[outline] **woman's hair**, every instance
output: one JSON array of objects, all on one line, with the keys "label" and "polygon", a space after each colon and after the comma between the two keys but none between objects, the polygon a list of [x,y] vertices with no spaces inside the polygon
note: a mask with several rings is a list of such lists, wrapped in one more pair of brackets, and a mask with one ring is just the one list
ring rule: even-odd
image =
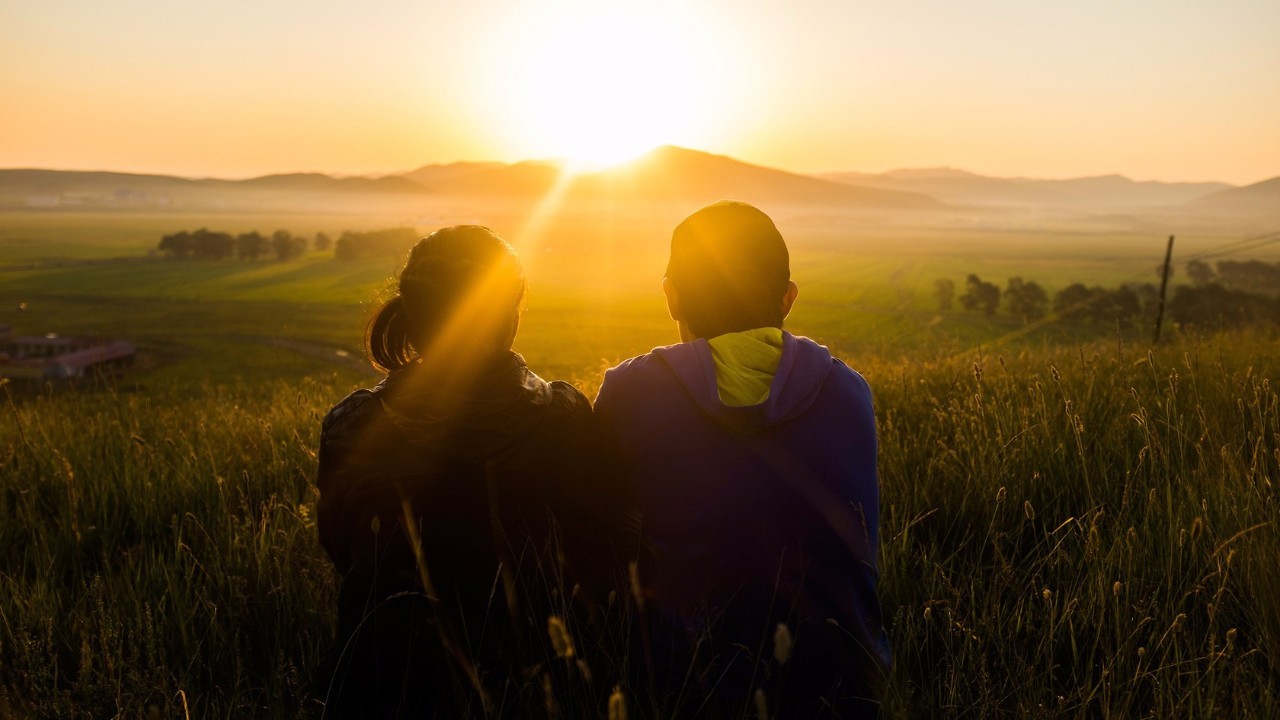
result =
[{"label": "woman's hair", "polygon": [[525,275],[513,248],[487,227],[473,225],[461,225],[441,229],[422,239],[411,249],[398,279],[398,292],[380,308],[367,326],[366,349],[369,359],[379,370],[389,373],[415,361],[439,341],[451,352],[464,349],[494,351],[507,350],[525,292]]}]

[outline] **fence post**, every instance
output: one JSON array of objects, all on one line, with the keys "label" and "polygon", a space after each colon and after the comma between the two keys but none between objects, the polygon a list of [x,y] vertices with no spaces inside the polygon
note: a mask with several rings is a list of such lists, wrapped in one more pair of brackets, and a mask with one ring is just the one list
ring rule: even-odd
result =
[{"label": "fence post", "polygon": [[1158,344],[1160,339],[1162,323],[1166,301],[1166,295],[1168,282],[1171,266],[1171,259],[1174,241],[1174,235],[1169,235],[1165,260],[1163,269],[1157,316],[1155,326],[1153,344]]}]

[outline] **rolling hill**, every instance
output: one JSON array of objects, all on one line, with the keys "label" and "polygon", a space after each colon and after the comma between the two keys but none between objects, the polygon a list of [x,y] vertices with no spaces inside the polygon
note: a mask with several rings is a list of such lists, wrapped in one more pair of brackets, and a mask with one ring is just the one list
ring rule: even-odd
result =
[{"label": "rolling hill", "polygon": [[1228,189],[1216,192],[1188,203],[1189,208],[1212,212],[1243,213],[1273,217],[1280,222],[1280,176],[1242,187]]},{"label": "rolling hill", "polygon": [[427,192],[421,185],[400,177],[334,177],[317,173],[297,173],[270,175],[243,180],[195,179],[170,176],[121,173],[17,169],[0,171],[0,209],[103,210],[238,210],[257,211],[324,206],[356,206],[370,201],[419,197]]},{"label": "rolling hill", "polygon": [[758,203],[783,202],[791,204],[843,207],[861,209],[944,209],[945,204],[920,193],[864,187],[830,181],[747,163],[725,156],[664,145],[631,162],[599,172],[581,175],[574,180],[569,191],[574,197],[596,199],[619,197],[633,197],[654,200],[687,200],[704,203],[725,197]]},{"label": "rolling hill", "polygon": [[899,169],[879,174],[848,172],[821,174],[821,178],[862,186],[921,193],[943,201],[962,205],[1093,210],[1137,209],[1179,205],[1233,187],[1223,183],[1169,183],[1153,181],[1140,182],[1118,175],[1110,175],[1060,180],[1054,179],[1007,178],[991,177],[949,168]]},{"label": "rolling hill", "polygon": [[162,175],[22,169],[0,170],[0,209],[175,211],[266,211],[419,213],[434,203],[470,204],[496,202],[533,203],[555,191],[567,203],[586,206],[623,202],[701,204],[724,198],[836,210],[1005,212],[1018,209],[1106,215],[1162,213],[1222,219],[1233,213],[1259,220],[1280,216],[1280,177],[1239,189],[1223,183],[1137,182],[1119,175],[1056,180],[990,177],[952,168],[905,169],[876,174],[849,172],[803,175],[696,150],[665,145],[625,164],[594,172],[566,175],[564,163],[548,159],[513,163],[471,162],[425,165],[411,171],[377,177],[336,177],[319,173],[285,173],[240,180],[186,178]]},{"label": "rolling hill", "polygon": [[470,162],[423,166],[407,173],[377,177],[335,177],[318,173],[277,174],[242,180],[202,179],[120,173],[37,170],[0,170],[0,208],[171,210],[175,209],[256,210],[355,209],[375,204],[381,208],[398,207],[409,212],[433,200],[536,201],[556,189],[564,193],[565,202],[657,202],[706,203],[725,197],[761,203],[780,202],[800,205],[858,209],[944,209],[944,203],[918,193],[850,185],[746,163],[724,156],[670,146],[659,148],[631,162],[596,172],[564,176],[564,165],[554,161],[527,161],[510,164]]},{"label": "rolling hill", "polygon": [[461,163],[427,166],[399,176],[417,182],[436,195],[536,199],[546,195],[563,182],[563,191],[567,199],[578,202],[653,201],[709,202],[721,198],[735,198],[749,201],[863,208],[941,208],[944,204],[917,193],[859,187],[746,163],[732,158],[673,146],[664,146],[617,166],[564,178],[564,164],[554,161],[528,161],[512,164],[482,163]]}]

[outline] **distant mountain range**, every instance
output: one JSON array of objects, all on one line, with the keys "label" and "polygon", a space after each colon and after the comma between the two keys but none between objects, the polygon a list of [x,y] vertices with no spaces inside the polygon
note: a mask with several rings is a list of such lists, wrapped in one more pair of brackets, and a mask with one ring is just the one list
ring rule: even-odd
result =
[{"label": "distant mountain range", "polygon": [[896,170],[880,174],[848,172],[822,174],[822,178],[861,186],[920,193],[951,204],[966,205],[1082,209],[1128,209],[1177,205],[1233,187],[1224,183],[1192,183],[1138,182],[1119,175],[1110,175],[1062,180],[990,177],[950,168]]},{"label": "distant mountain range", "polygon": [[[606,201],[613,199],[665,200],[702,202],[722,198],[733,198],[751,202],[780,202],[860,208],[889,208],[942,209],[945,204],[915,192],[862,187],[750,164],[724,156],[665,145],[630,162],[595,172],[578,174],[569,179],[561,189],[569,199],[580,201]],[[560,183],[564,166],[555,162],[528,161],[509,165],[486,163],[457,163],[446,165],[429,165],[400,176],[415,181],[433,193],[445,195],[472,195],[490,197],[543,197]]]},{"label": "distant mountain range", "polygon": [[1222,212],[1269,213],[1273,215],[1280,214],[1280,176],[1271,179],[1245,186],[1222,190],[1194,200],[1189,205],[1194,208]]},{"label": "distant mountain range", "polygon": [[1280,177],[1240,188],[1223,183],[1138,182],[1116,175],[1060,180],[989,177],[950,168],[906,169],[877,174],[846,172],[809,176],[751,164],[724,156],[666,145],[624,165],[566,177],[562,165],[553,161],[528,161],[515,163],[469,162],[429,165],[404,173],[377,177],[337,177],[316,173],[277,174],[244,180],[194,179],[160,175],[20,169],[0,170],[0,209],[304,210],[318,208],[333,211],[381,210],[418,207],[433,200],[503,200],[534,202],[555,190],[567,201],[586,203],[618,201],[674,202],[695,205],[725,197],[753,202],[859,210],[963,211],[984,208],[1047,209],[1106,213],[1156,211],[1201,213],[1243,213],[1280,219]]}]

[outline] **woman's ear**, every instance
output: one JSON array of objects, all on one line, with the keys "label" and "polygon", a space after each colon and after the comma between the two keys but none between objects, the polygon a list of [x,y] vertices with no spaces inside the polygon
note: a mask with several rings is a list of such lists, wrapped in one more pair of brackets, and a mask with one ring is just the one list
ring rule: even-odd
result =
[{"label": "woman's ear", "polygon": [[510,350],[514,345],[514,341],[518,331],[522,315],[521,310],[518,306],[512,311],[505,339],[505,345],[504,350]]},{"label": "woman's ear", "polygon": [[670,318],[678,323],[684,321],[684,317],[680,307],[678,291],[668,277],[664,277],[662,283],[662,287],[665,297]]},{"label": "woman's ear", "polygon": [[798,295],[798,287],[794,281],[789,281],[787,289],[782,299],[782,317],[784,318],[788,316]]}]

